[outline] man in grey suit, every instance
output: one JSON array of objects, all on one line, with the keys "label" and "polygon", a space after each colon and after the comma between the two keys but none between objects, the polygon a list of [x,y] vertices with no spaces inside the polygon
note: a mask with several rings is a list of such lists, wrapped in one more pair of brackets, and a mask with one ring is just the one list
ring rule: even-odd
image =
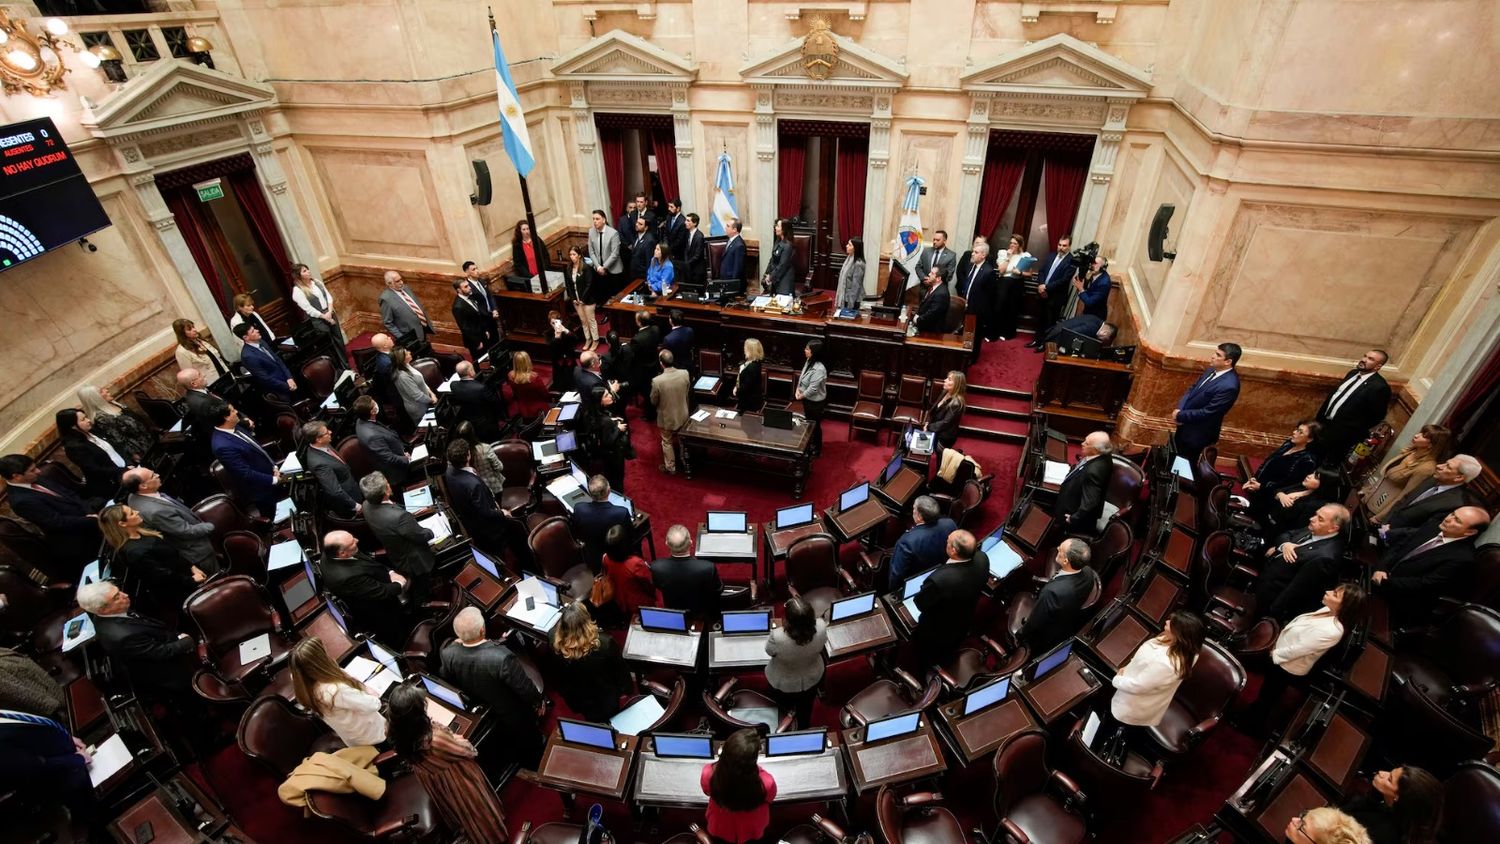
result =
[{"label": "man in grey suit", "polygon": [[1390,544],[1395,544],[1434,516],[1445,514],[1475,502],[1465,486],[1481,474],[1483,467],[1479,460],[1466,454],[1458,454],[1437,465],[1431,477],[1402,498],[1391,511],[1385,524],[1379,526],[1380,537]]},{"label": "man in grey suit", "polygon": [[664,461],[659,468],[667,475],[676,473],[676,446],[679,432],[689,422],[689,397],[691,390],[691,379],[687,370],[674,368],[674,357],[671,351],[664,349],[657,355],[663,371],[652,380],[650,398],[657,411],[657,418]]},{"label": "man in grey suit", "polygon": [[212,536],[215,527],[202,519],[183,502],[161,492],[162,477],[149,468],[137,467],[126,471],[122,477],[122,485],[128,496],[126,503],[141,514],[146,526],[161,533],[186,561],[208,575],[218,572],[220,567],[213,547]]},{"label": "man in grey suit", "polygon": [[381,472],[372,472],[359,481],[359,487],[365,503],[364,514],[366,523],[385,548],[392,567],[408,579],[409,595],[413,605],[419,607],[426,603],[430,590],[432,573],[437,563],[429,543],[434,537],[433,532],[421,526],[413,515],[402,506],[392,502],[390,484]]},{"label": "man in grey suit", "polygon": [[332,447],[332,432],[328,425],[320,421],[311,421],[302,426],[303,441],[308,444],[304,456],[305,468],[316,477],[323,492],[323,500],[328,510],[344,518],[350,518],[360,513],[362,496],[358,484],[354,481],[351,469]]},{"label": "man in grey suit", "polygon": [[[620,232],[608,225],[605,211],[595,209],[592,214],[592,229],[589,234],[588,256],[596,272],[606,286],[602,292],[611,295],[618,289],[618,280],[624,269],[621,254]],[[603,301],[603,296],[595,296],[599,301]]]},{"label": "man in grey suit", "polygon": [[933,236],[931,245],[923,250],[917,261],[915,277],[924,280],[933,268],[937,269],[941,278],[945,284],[953,279],[957,263],[957,254],[952,250],[946,248],[947,232],[938,229]]},{"label": "man in grey suit", "polygon": [[429,316],[413,292],[405,288],[404,281],[400,273],[395,271],[387,271],[384,275],[386,290],[382,291],[379,300],[382,322],[397,342],[406,347],[420,347],[426,344],[426,338],[434,332]]}]

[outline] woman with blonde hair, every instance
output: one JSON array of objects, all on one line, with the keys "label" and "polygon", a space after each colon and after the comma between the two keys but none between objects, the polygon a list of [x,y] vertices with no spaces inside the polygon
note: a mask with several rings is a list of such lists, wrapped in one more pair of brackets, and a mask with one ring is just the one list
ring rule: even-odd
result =
[{"label": "woman with blonde hair", "polygon": [[1349,815],[1338,809],[1327,807],[1322,807],[1309,810],[1291,819],[1284,832],[1285,840],[1291,844],[1373,844],[1366,829]]},{"label": "woman with blonde hair", "polygon": [[76,394],[83,412],[91,421],[93,434],[109,442],[128,463],[139,465],[156,442],[156,438],[145,421],[115,400],[108,388],[85,385],[78,389]]},{"label": "woman with blonde hair", "polygon": [[545,412],[551,405],[551,398],[546,384],[534,368],[530,355],[524,351],[516,351],[512,359],[512,370],[507,374],[506,387],[509,392],[509,401],[517,416],[527,420],[535,419],[538,415]]},{"label": "woman with blonde hair", "polygon": [[99,515],[99,526],[104,539],[114,552],[112,573],[123,581],[133,580],[145,586],[152,598],[165,609],[181,607],[184,600],[207,578],[204,572],[184,560],[170,543],[157,531],[145,528],[141,513],[126,505],[114,504],[103,509]]},{"label": "woman with blonde hair", "polygon": [[393,367],[393,382],[401,399],[403,408],[413,425],[418,424],[432,406],[436,405],[436,397],[427,384],[422,374],[411,365],[410,351],[398,346],[390,354]]},{"label": "woman with blonde hair", "polygon": [[198,329],[192,320],[183,318],[173,321],[172,327],[177,340],[177,346],[174,353],[179,370],[192,368],[200,371],[210,383],[231,373],[230,364],[213,343],[208,332]]},{"label": "woman with blonde hair", "polygon": [[319,332],[327,336],[337,353],[335,357],[341,369],[347,365],[348,356],[345,339],[338,318],[333,309],[334,299],[331,293],[321,280],[316,279],[307,264],[295,263],[290,270],[293,284],[291,295],[292,300]]},{"label": "woman with blonde hair", "polygon": [[1431,477],[1437,464],[1451,456],[1452,432],[1443,425],[1429,424],[1421,427],[1412,438],[1411,442],[1386,463],[1362,496],[1370,521],[1383,522],[1401,499]]},{"label": "woman with blonde hair", "polygon": [[763,364],[764,350],[760,340],[753,338],[747,338],[743,345],[744,360],[739,368],[737,379],[732,394],[737,400],[737,411],[742,412],[759,412],[764,406]]},{"label": "woman with blonde hair", "polygon": [[928,419],[924,429],[934,435],[938,443],[945,448],[952,448],[956,442],[959,431],[960,422],[966,406],[966,396],[967,382],[963,372],[955,370],[949,373],[941,385],[943,392],[928,414]]},{"label": "woman with blonde hair", "polygon": [[562,696],[569,707],[589,721],[604,722],[620,711],[619,701],[634,685],[625,662],[613,639],[601,632],[584,603],[576,602],[565,606],[552,633],[551,645],[560,660],[559,683]]},{"label": "woman with blonde hair", "polygon": [[386,739],[386,719],[380,714],[381,700],[360,682],[344,671],[328,654],[321,640],[313,636],[297,641],[290,653],[290,667],[294,694],[297,702],[320,718],[350,747],[379,744]]}]

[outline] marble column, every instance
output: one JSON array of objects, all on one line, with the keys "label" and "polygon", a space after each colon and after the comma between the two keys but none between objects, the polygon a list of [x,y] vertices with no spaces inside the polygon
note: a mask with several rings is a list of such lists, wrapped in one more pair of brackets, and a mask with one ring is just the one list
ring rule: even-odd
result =
[{"label": "marble column", "polygon": [[[1106,113],[1106,121],[1095,143],[1087,180],[1071,235],[1074,241],[1080,245],[1094,240],[1097,234],[1108,189],[1114,173],[1114,166],[1124,134],[1130,101],[1110,100]],[[1054,242],[1062,233],[1049,233]]]},{"label": "marble column", "polygon": [[699,176],[693,160],[693,140],[690,109],[687,100],[688,87],[686,83],[672,85],[672,98],[671,113],[673,118],[675,146],[677,159],[678,194],[682,201],[682,208],[688,211],[696,211],[704,218],[708,210],[707,206],[700,206],[697,199],[699,195],[697,184]]},{"label": "marble column", "polygon": [[614,215],[619,210],[611,207],[601,150],[598,143],[593,114],[587,99],[587,86],[583,83],[574,83],[569,86],[571,110],[585,188],[585,193],[589,203],[589,212],[597,208],[605,211],[608,224],[613,226],[615,222]]},{"label": "marble column", "polygon": [[316,250],[292,197],[288,191],[288,179],[261,121],[255,118],[247,122],[252,138],[252,148],[258,180],[266,194],[271,211],[275,217],[291,261],[316,267]]},{"label": "marble column", "polygon": [[978,209],[982,187],[982,174],[988,151],[989,132],[989,98],[976,94],[971,94],[971,112],[967,123],[958,208],[959,215],[954,234],[953,243],[960,249],[967,247],[978,223]]},{"label": "marble column", "polygon": [[[872,296],[878,292],[880,263],[878,259],[880,244],[885,242],[887,201],[887,180],[890,155],[891,98],[890,94],[878,94],[874,99],[868,147],[868,166],[865,190],[865,215],[863,226],[867,243],[867,257],[864,284],[866,296]],[[875,245],[874,260],[870,259],[869,247]]]},{"label": "marble column", "polygon": [[[753,234],[761,246],[761,267],[763,271],[774,235],[774,223],[779,205],[776,119],[774,114],[773,95],[770,86],[755,86],[755,143],[756,161],[754,168],[755,199],[749,221],[753,229],[745,234]],[[871,164],[873,169],[874,150],[873,143],[874,127],[872,126]]]}]

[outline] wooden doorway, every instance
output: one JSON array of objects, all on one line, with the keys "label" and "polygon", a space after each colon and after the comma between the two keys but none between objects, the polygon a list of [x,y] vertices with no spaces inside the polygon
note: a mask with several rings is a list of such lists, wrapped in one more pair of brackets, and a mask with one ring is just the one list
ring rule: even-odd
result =
[{"label": "wooden doorway", "polygon": [[850,237],[863,236],[865,179],[868,163],[869,125],[823,121],[781,120],[778,124],[778,217],[792,220],[793,228],[812,236],[808,272],[813,289],[834,290],[837,286],[837,275],[845,256],[844,244]]}]

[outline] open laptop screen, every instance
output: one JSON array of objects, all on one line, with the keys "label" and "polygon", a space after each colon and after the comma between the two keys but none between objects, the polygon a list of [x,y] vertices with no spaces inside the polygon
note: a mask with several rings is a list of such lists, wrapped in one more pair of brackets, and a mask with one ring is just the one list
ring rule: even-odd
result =
[{"label": "open laptop screen", "polygon": [[900,470],[902,466],[903,460],[902,456],[896,455],[890,462],[881,474],[881,485],[888,484]]},{"label": "open laptop screen", "polygon": [[814,753],[823,752],[826,741],[826,729],[793,732],[767,736],[766,756],[773,756]]},{"label": "open laptop screen", "polygon": [[912,712],[871,722],[866,729],[866,742],[873,742],[909,734],[916,731],[920,724],[921,712]]},{"label": "open laptop screen", "polygon": [[713,759],[710,737],[706,735],[654,734],[653,739],[655,753],[658,757]]},{"label": "open laptop screen", "polygon": [[487,573],[497,580],[502,579],[499,568],[495,561],[479,551],[471,547],[471,553],[476,564]]},{"label": "open laptop screen", "polygon": [[429,694],[457,709],[462,710],[466,709],[460,694],[429,677],[423,676],[421,681]]},{"label": "open laptop screen", "polygon": [[566,741],[607,750],[614,750],[614,730],[608,726],[594,723],[559,718],[559,727],[562,739]]},{"label": "open laptop screen", "polygon": [[1047,675],[1067,661],[1071,653],[1071,641],[1064,644],[1052,653],[1039,660],[1035,669],[1033,680],[1039,680]]},{"label": "open laptop screen", "polygon": [[810,524],[814,519],[814,506],[811,502],[777,510],[776,515],[776,529],[780,530]]},{"label": "open laptop screen", "polygon": [[683,611],[642,607],[639,609],[642,627],[649,630],[655,630],[671,632],[687,632],[686,613]]},{"label": "open laptop screen", "polygon": [[869,482],[857,485],[841,494],[839,506],[840,511],[846,511],[865,502],[869,496]]},{"label": "open laptop screen", "polygon": [[1006,699],[1008,695],[1010,686],[1010,677],[1003,677],[970,693],[965,697],[964,714],[968,716]]},{"label": "open laptop screen", "polygon": [[770,625],[770,610],[750,610],[748,611],[729,611],[722,613],[723,633],[764,633],[769,631]]},{"label": "open laptop screen", "polygon": [[831,609],[830,622],[836,622],[873,611],[876,596],[874,591],[860,595],[853,596],[833,602]]},{"label": "open laptop screen", "polygon": [[730,512],[708,511],[707,516],[707,530],[711,532],[745,532],[747,525],[747,518],[745,512]]}]

